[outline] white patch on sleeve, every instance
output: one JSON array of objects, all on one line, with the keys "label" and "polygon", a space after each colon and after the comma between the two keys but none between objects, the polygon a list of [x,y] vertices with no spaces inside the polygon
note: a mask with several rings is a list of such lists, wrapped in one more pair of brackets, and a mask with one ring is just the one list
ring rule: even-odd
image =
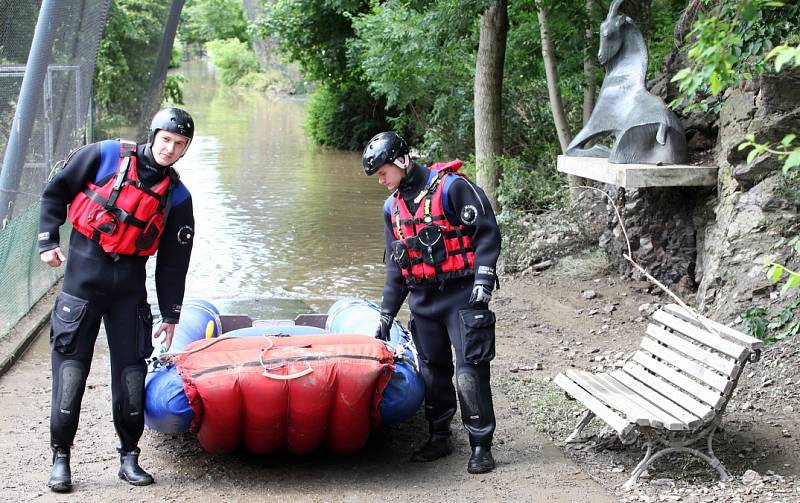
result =
[{"label": "white patch on sleeve", "polygon": [[50,233],[48,232],[43,232],[38,234],[38,240],[41,241],[45,241],[50,239]]},{"label": "white patch on sleeve", "polygon": [[495,276],[495,269],[487,266],[479,266],[477,273],[478,274],[483,274]]}]

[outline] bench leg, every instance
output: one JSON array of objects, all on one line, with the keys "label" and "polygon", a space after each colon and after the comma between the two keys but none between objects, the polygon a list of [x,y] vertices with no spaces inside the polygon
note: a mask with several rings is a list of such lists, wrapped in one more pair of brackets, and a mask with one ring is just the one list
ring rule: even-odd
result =
[{"label": "bench leg", "polygon": [[590,421],[595,415],[592,411],[588,410],[587,409],[581,417],[576,426],[573,432],[565,439],[565,443],[579,443],[584,442],[588,439],[582,436],[581,435],[581,431]]},{"label": "bench leg", "polygon": [[718,471],[721,481],[727,481],[729,477],[722,462],[717,458],[713,452],[712,445],[714,431],[711,431],[707,438],[708,455],[707,455],[694,448],[686,447],[671,447],[660,450],[653,455],[653,442],[651,441],[646,444],[647,450],[644,457],[633,471],[631,476],[623,486],[624,490],[630,490],[637,482],[641,474],[655,461],[659,458],[667,454],[674,452],[681,452],[694,455],[706,461],[710,466]]}]

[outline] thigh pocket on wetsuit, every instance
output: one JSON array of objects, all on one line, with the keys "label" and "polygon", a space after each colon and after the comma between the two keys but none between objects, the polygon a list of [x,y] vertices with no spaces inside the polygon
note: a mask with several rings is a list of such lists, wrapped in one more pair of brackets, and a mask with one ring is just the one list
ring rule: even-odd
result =
[{"label": "thigh pocket on wetsuit", "polygon": [[153,353],[152,334],[153,319],[150,305],[146,303],[137,307],[137,347],[140,358],[147,358]]},{"label": "thigh pocket on wetsuit", "polygon": [[51,346],[53,350],[63,354],[71,354],[75,352],[77,344],[77,337],[79,329],[87,311],[88,301],[62,292],[57,297],[51,316]]},{"label": "thigh pocket on wetsuit", "polygon": [[495,326],[496,320],[495,315],[490,309],[484,309],[468,308],[459,310],[459,315],[462,326],[462,338],[464,357],[465,360],[474,364],[487,363],[491,361],[495,355]]}]

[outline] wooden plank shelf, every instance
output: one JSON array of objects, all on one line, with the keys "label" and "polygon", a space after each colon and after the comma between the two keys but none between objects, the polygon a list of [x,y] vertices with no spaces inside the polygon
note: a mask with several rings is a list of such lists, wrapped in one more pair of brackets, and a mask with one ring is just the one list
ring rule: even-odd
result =
[{"label": "wooden plank shelf", "polygon": [[675,165],[621,164],[610,163],[607,158],[583,157],[559,155],[557,161],[557,170],[561,172],[625,188],[696,186],[716,186],[718,168],[707,166]]}]

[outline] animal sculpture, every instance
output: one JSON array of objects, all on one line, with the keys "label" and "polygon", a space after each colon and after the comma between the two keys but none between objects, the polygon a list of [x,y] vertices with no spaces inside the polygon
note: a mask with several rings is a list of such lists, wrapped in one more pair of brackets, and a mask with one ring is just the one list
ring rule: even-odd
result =
[{"label": "animal sculpture", "polygon": [[[642,34],[630,18],[617,12],[623,0],[614,0],[600,28],[600,41],[598,57],[606,72],[597,103],[587,123],[567,147],[566,154],[573,156],[596,157],[608,157],[609,162],[623,164],[639,163],[650,164],[679,164],[686,161],[687,147],[684,129],[675,114],[667,108],[660,98],[649,93],[645,86],[645,81],[648,58],[647,49]],[[610,133],[614,135],[615,140],[611,149],[601,144],[588,145],[594,140]]]}]

